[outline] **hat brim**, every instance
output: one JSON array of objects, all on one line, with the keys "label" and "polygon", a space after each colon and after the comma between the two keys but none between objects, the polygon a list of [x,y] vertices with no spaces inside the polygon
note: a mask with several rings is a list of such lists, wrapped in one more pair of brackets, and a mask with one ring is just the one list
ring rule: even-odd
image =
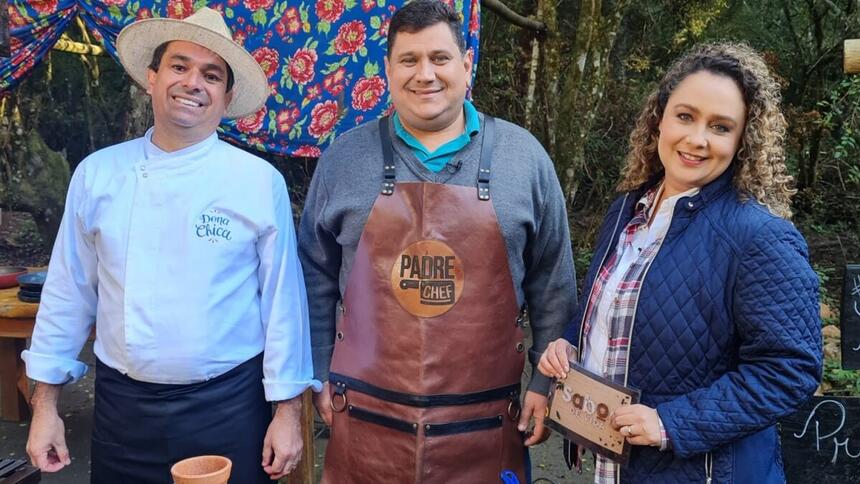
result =
[{"label": "hat brim", "polygon": [[155,49],[163,43],[177,40],[192,42],[208,49],[221,57],[230,67],[234,76],[233,97],[225,112],[225,118],[237,118],[256,112],[265,102],[269,95],[269,88],[266,76],[259,64],[244,48],[232,40],[208,28],[171,18],[154,18],[139,21],[131,24],[122,30],[117,38],[116,47],[121,63],[129,75],[144,88],[148,87],[147,69]]}]

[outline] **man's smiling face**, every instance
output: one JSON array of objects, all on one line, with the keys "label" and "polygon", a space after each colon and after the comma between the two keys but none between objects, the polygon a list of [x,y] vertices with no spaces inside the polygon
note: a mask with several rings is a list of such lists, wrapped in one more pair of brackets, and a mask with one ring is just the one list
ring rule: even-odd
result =
[{"label": "man's smiling face", "polygon": [[174,41],[169,43],[164,53],[157,71],[150,69],[147,73],[149,84],[147,91],[151,95],[156,129],[182,132],[182,138],[202,140],[212,134],[219,124],[232,97],[232,92],[227,92],[228,69],[224,60],[216,54],[200,45],[184,41]]},{"label": "man's smiling face", "polygon": [[385,63],[393,105],[405,127],[428,132],[439,131],[451,125],[462,112],[463,104],[470,81],[472,64],[471,53],[462,54],[449,26],[442,21],[422,30],[412,33],[404,31],[398,32]]}]

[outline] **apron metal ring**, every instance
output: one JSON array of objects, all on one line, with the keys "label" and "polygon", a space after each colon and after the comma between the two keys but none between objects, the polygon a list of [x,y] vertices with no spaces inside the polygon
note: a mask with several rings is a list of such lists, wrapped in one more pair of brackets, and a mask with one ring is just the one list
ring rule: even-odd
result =
[{"label": "apron metal ring", "polygon": [[519,404],[516,400],[511,400],[507,408],[507,414],[511,420],[517,420],[519,417],[521,412],[521,408]]},{"label": "apron metal ring", "polygon": [[[348,405],[347,397],[345,393],[341,393],[337,392],[331,397],[330,404],[331,409],[335,412],[338,413],[342,412]],[[336,406],[336,401],[337,397],[341,397],[341,404]]]}]

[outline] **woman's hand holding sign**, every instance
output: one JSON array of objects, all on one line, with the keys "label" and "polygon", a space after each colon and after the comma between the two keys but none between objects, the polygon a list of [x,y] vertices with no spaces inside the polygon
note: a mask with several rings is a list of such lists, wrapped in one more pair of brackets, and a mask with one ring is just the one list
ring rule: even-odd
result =
[{"label": "woman's hand holding sign", "polygon": [[654,409],[641,404],[627,405],[617,408],[611,417],[610,424],[624,435],[629,443],[635,445],[654,446],[659,447],[661,444],[661,433],[658,412]]}]

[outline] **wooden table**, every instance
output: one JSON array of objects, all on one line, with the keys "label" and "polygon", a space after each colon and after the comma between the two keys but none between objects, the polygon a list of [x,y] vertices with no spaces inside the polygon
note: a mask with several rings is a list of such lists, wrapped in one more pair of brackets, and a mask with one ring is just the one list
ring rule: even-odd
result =
[{"label": "wooden table", "polygon": [[17,286],[9,289],[0,289],[0,417],[4,420],[20,421],[30,418],[30,408],[28,403],[29,393],[29,383],[26,377],[24,365],[20,357],[21,352],[26,348],[26,340],[32,335],[38,304],[25,303],[18,300],[17,295],[19,289]]}]

